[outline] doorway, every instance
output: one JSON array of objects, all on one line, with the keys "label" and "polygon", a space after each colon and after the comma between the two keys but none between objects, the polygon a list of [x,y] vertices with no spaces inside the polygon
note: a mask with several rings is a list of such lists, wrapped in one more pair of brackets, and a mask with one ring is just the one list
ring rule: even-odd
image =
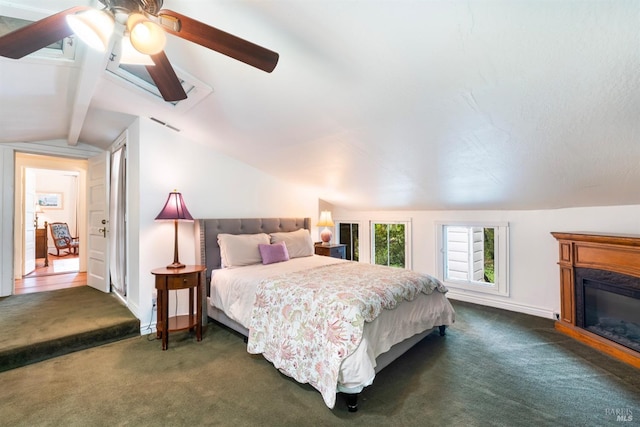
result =
[{"label": "doorway", "polygon": [[[35,292],[78,286],[86,283],[86,274],[83,261],[82,229],[86,223],[83,206],[87,160],[71,159],[42,155],[16,153],[15,219],[14,234],[14,289],[16,294]],[[52,237],[50,223],[66,223],[71,237],[77,238],[80,243],[78,251],[57,250]]]},{"label": "doorway", "polygon": [[[24,271],[23,278],[75,272],[79,272],[79,250],[56,249],[51,230],[51,223],[62,223],[67,224],[71,240],[78,240],[79,184],[79,172],[70,170],[56,170],[33,168],[26,168],[26,173],[33,176],[35,189],[35,205],[34,224],[36,228],[35,237],[35,269],[31,271]],[[23,200],[30,200],[26,196]]]}]

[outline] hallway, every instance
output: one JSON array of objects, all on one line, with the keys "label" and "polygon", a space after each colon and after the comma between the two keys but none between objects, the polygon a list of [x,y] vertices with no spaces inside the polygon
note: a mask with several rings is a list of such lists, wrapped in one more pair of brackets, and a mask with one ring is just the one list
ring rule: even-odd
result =
[{"label": "hallway", "polygon": [[49,253],[49,262],[47,267],[44,266],[44,258],[40,258],[36,260],[36,269],[32,272],[21,279],[15,280],[15,295],[62,289],[87,285],[86,272],[79,273],[79,256],[70,256],[58,257]]}]

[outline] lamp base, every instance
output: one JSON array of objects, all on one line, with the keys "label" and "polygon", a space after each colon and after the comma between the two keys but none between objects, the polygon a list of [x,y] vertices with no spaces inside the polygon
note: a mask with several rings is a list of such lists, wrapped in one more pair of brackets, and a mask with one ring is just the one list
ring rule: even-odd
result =
[{"label": "lamp base", "polygon": [[320,234],[322,242],[322,245],[326,246],[331,244],[332,232],[326,227],[325,227]]},{"label": "lamp base", "polygon": [[167,265],[166,268],[171,269],[177,269],[186,267],[185,265],[179,262],[174,262],[174,263]]}]

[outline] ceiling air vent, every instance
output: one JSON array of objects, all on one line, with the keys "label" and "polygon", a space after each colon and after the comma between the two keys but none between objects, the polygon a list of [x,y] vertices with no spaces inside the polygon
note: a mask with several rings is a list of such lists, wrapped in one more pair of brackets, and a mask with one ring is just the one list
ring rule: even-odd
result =
[{"label": "ceiling air vent", "polygon": [[180,129],[177,128],[158,119],[154,117],[150,117],[151,120],[159,124],[177,132],[180,132]]}]

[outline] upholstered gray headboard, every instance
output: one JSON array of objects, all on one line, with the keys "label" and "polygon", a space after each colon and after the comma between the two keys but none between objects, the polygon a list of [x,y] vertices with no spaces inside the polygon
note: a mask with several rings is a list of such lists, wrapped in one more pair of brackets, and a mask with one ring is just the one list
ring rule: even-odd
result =
[{"label": "upholstered gray headboard", "polygon": [[202,265],[206,265],[207,269],[206,274],[208,285],[212,269],[217,269],[221,267],[220,249],[218,245],[217,237],[219,233],[238,234],[250,234],[263,233],[286,232],[295,231],[302,228],[310,230],[311,224],[311,218],[231,218],[229,219],[199,219],[195,221],[195,227],[196,237],[199,241],[196,256],[196,260]]}]

